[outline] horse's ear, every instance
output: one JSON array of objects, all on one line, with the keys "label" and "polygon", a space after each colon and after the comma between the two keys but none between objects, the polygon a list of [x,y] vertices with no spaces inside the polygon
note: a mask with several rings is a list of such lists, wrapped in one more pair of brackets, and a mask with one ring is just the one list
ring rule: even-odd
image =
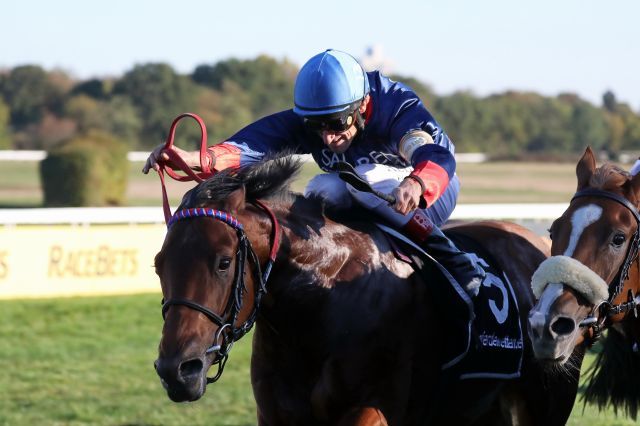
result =
[{"label": "horse's ear", "polygon": [[589,145],[585,151],[582,157],[578,163],[576,169],[576,173],[578,181],[578,185],[577,189],[578,191],[588,186],[590,178],[594,173],[596,169],[596,163],[595,156]]},{"label": "horse's ear", "polygon": [[636,173],[636,174],[632,176],[632,178],[630,182],[631,191],[634,193],[636,200],[640,200],[640,173]]},{"label": "horse's ear", "polygon": [[224,206],[225,211],[232,213],[236,213],[245,208],[245,199],[246,191],[244,185],[234,191],[229,195],[225,201],[225,208]]}]

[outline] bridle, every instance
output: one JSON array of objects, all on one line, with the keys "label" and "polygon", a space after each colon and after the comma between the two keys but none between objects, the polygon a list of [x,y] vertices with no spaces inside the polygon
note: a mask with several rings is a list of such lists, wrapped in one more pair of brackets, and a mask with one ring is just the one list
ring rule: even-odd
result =
[{"label": "bridle", "polygon": [[582,197],[593,197],[606,198],[615,201],[623,206],[632,213],[636,221],[636,228],[629,245],[624,262],[620,267],[618,272],[609,285],[609,298],[595,305],[588,316],[579,323],[580,327],[587,327],[592,329],[591,342],[588,344],[593,345],[600,337],[602,332],[606,326],[605,323],[612,316],[633,311],[637,318],[637,306],[640,305],[640,298],[633,294],[633,290],[629,289],[626,303],[613,304],[614,299],[621,293],[624,287],[624,282],[628,279],[630,266],[637,259],[640,241],[640,215],[637,208],[627,199],[617,194],[611,192],[590,188],[575,193],[571,202],[577,198]]},{"label": "bridle", "polygon": [[[165,184],[164,172],[174,179],[180,181],[195,181],[200,183],[215,174],[207,150],[207,138],[206,127],[202,119],[197,114],[185,113],[174,118],[163,151],[186,175],[179,175],[164,162],[159,162],[158,172],[161,182],[164,216],[169,230],[176,221],[199,217],[208,217],[222,222],[235,229],[238,240],[238,249],[236,253],[236,265],[232,289],[224,311],[220,314],[195,301],[179,298],[161,301],[163,320],[171,306],[184,306],[201,313],[218,326],[211,345],[206,351],[206,355],[215,354],[212,365],[218,364],[218,370],[215,376],[207,379],[207,383],[213,383],[220,378],[234,342],[238,340],[251,330],[256,320],[261,300],[266,291],[266,284],[279,248],[281,231],[276,216],[270,208],[258,200],[252,202],[267,213],[272,223],[270,254],[263,272],[258,258],[244,230],[243,225],[227,212],[210,208],[185,208],[172,215]],[[174,149],[175,132],[178,124],[184,118],[193,118],[201,129],[200,155],[199,155],[201,173],[196,173],[191,169]],[[243,296],[247,291],[245,283],[245,267],[248,259],[254,265],[253,272],[255,283],[254,303],[251,313],[242,325],[236,328],[235,323],[242,308]]]},{"label": "bridle", "polygon": [[[212,365],[218,365],[218,371],[214,377],[207,377],[207,383],[213,383],[220,378],[234,342],[238,340],[251,330],[256,320],[262,297],[267,292],[266,283],[277,254],[280,242],[280,227],[273,211],[257,199],[254,204],[266,211],[272,223],[271,248],[269,256],[263,272],[258,257],[245,233],[243,225],[236,220],[233,216],[223,211],[210,208],[195,208],[183,209],[176,212],[167,223],[169,230],[177,221],[200,217],[208,217],[222,222],[235,229],[238,240],[238,249],[236,253],[236,264],[232,288],[225,309],[221,314],[217,314],[211,309],[195,301],[181,298],[162,300],[162,314],[164,319],[171,306],[184,306],[202,313],[212,322],[218,326],[211,345],[206,351],[206,355],[215,354]],[[249,316],[238,328],[234,325],[242,308],[243,296],[247,291],[245,280],[245,267],[247,259],[255,266],[252,270],[255,281],[255,290],[253,307]]]}]

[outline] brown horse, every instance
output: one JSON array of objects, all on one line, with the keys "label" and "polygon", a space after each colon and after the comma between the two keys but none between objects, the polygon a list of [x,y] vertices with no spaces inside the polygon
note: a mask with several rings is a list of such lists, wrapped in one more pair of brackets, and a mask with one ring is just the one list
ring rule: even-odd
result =
[{"label": "brown horse", "polygon": [[[430,288],[435,282],[425,283],[407,262],[398,259],[387,237],[368,221],[350,220],[323,210],[322,202],[281,191],[299,166],[289,159],[276,159],[237,170],[220,173],[188,192],[171,222],[162,248],[154,261],[162,284],[164,325],[156,368],[169,397],[175,401],[192,401],[201,398],[208,384],[220,376],[233,342],[243,336],[256,321],[251,366],[251,376],[260,425],[339,425],[506,424],[565,424],[574,401],[575,389],[553,376],[546,376],[535,362],[526,340],[520,376],[509,380],[496,378],[446,382],[441,367],[440,343],[449,339],[441,327],[451,319],[441,301],[435,300]],[[529,286],[530,276],[548,254],[548,245],[533,233],[512,223],[489,222],[457,226],[454,232],[470,237],[488,249],[515,288],[523,328],[534,299]],[[218,365],[215,377],[206,379],[209,368]]]},{"label": "brown horse", "polygon": [[640,299],[635,299],[640,287],[640,266],[638,262],[640,183],[640,176],[631,177],[628,173],[611,164],[597,168],[593,153],[589,147],[577,165],[578,190],[563,215],[554,221],[550,229],[552,241],[551,257],[543,263],[533,276],[532,285],[539,300],[530,313],[529,331],[536,357],[548,365],[579,370],[585,348],[593,344],[603,330],[610,328],[601,353],[591,373],[585,400],[598,403],[601,408],[611,401],[615,407],[623,406],[629,415],[636,417],[640,391],[636,381],[640,366],[637,354],[640,324],[633,314]]}]

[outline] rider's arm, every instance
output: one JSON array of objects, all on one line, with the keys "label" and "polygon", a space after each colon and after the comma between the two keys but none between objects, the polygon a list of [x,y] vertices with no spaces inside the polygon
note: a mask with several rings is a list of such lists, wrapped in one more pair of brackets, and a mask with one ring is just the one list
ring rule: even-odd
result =
[{"label": "rider's arm", "polygon": [[425,201],[427,206],[431,206],[444,192],[455,173],[456,165],[454,155],[454,146],[447,135],[413,92],[406,92],[405,97],[413,96],[413,102],[404,102],[391,130],[392,141],[397,141],[397,150],[400,156],[413,167],[408,180],[413,180],[420,184],[422,197]]},{"label": "rider's arm", "polygon": [[[229,168],[235,168],[259,161],[268,153],[279,152],[285,150],[302,153],[300,143],[304,137],[304,130],[301,120],[290,109],[270,115],[250,124],[223,142],[209,147],[208,151],[211,161],[212,168],[217,171]],[[158,161],[168,162],[169,158],[163,151],[164,145],[155,148],[149,157],[142,172],[147,173],[150,168],[158,170]],[[193,169],[200,167],[199,151],[184,151],[174,146],[181,158]]]},{"label": "rider's arm", "polygon": [[412,205],[417,203],[421,195],[428,206],[432,205],[445,191],[455,172],[454,145],[414,91],[405,85],[378,74],[373,85],[377,90],[374,94],[374,103],[379,106],[376,113],[383,123],[388,123],[386,128],[388,133],[390,148],[413,167],[410,176],[401,183],[399,189],[411,195],[399,194],[404,197],[413,199]]},{"label": "rider's arm", "polygon": [[[423,130],[413,130],[406,133],[400,142],[399,147],[400,155],[413,165],[413,170],[408,177],[421,185],[422,196],[426,202],[427,206],[431,206],[442,194],[446,189],[455,172],[455,159],[450,150],[436,143],[433,136]],[[446,144],[451,144],[446,134],[438,128],[434,133],[437,138],[446,139]],[[428,122],[428,126],[433,125]]]},{"label": "rider's arm", "polygon": [[215,167],[217,171],[231,167],[235,168],[259,161],[267,154],[280,152],[286,150],[297,153],[306,153],[301,146],[306,134],[302,121],[292,110],[286,110],[263,118],[245,127],[222,143],[208,148],[215,156]]}]

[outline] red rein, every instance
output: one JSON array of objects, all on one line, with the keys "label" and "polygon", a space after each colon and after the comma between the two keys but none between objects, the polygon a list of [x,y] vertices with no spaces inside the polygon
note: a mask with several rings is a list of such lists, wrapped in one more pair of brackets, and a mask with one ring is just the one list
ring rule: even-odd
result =
[{"label": "red rein", "polygon": [[[159,168],[158,173],[161,181],[163,202],[163,208],[166,224],[172,216],[167,194],[164,176],[165,171],[173,179],[184,182],[196,180],[199,183],[212,176],[214,172],[211,168],[211,160],[207,152],[207,136],[206,127],[203,121],[198,115],[191,113],[184,113],[175,118],[171,126],[169,134],[165,143],[164,151],[169,157],[169,161],[178,166],[187,175],[180,175],[163,161],[159,161]],[[179,121],[186,117],[193,118],[198,124],[201,130],[200,161],[201,173],[195,173],[178,154],[174,148],[175,131]]]}]

